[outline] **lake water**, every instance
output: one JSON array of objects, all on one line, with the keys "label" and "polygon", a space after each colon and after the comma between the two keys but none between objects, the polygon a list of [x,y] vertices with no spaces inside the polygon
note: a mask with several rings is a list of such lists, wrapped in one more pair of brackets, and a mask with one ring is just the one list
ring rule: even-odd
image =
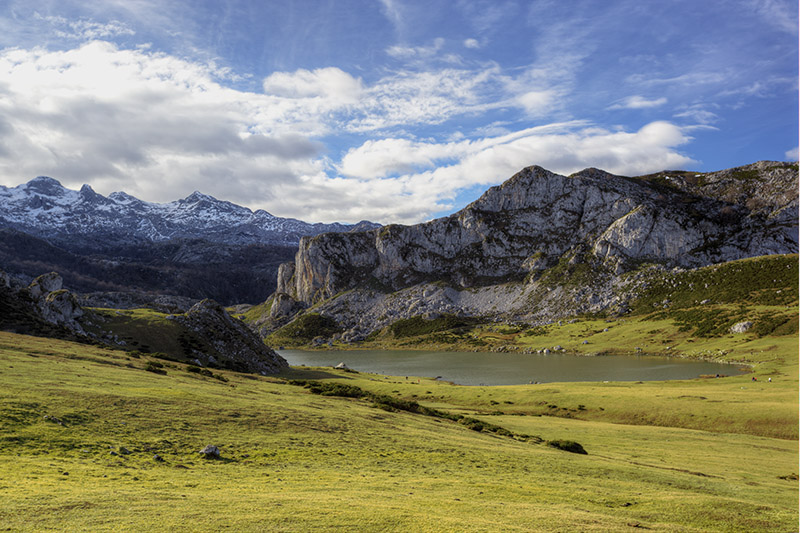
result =
[{"label": "lake water", "polygon": [[396,376],[436,377],[462,385],[502,385],[525,384],[532,382],[613,381],[639,381],[692,379],[704,375],[739,375],[741,367],[735,365],[665,357],[641,355],[591,357],[565,354],[529,354],[384,350],[323,351],[279,350],[280,354],[293,366],[335,366],[342,361],[353,370]]}]

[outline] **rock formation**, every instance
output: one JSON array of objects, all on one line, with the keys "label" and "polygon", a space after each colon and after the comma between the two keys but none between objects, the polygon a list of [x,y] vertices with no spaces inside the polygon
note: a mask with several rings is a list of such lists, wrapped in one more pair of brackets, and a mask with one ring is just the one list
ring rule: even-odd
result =
[{"label": "rock formation", "polygon": [[[453,215],[413,226],[392,225],[359,233],[321,235],[302,238],[295,262],[280,268],[273,316],[284,317],[301,306],[312,306],[336,319],[353,339],[393,319],[424,314],[448,313],[529,318],[619,307],[624,311],[625,301],[615,296],[637,279],[621,275],[650,263],[663,269],[691,268],[753,256],[798,252],[797,164],[761,162],[715,173],[669,172],[635,178],[614,175],[591,168],[565,177],[535,166],[526,168],[501,185],[488,190],[481,198]],[[567,287],[558,280],[581,271],[592,277],[588,282]]]},{"label": "rock formation", "polygon": [[263,343],[260,337],[254,333],[241,321],[229,315],[223,307],[211,300],[204,300],[194,305],[185,315],[173,315],[172,319],[198,335],[206,344],[200,349],[194,349],[192,355],[194,362],[206,366],[217,366],[243,372],[267,374],[275,373],[288,366],[287,361]]},{"label": "rock formation", "polygon": [[86,334],[78,320],[85,314],[75,296],[67,290],[62,288],[63,284],[62,278],[54,272],[41,275],[32,281],[27,290],[30,297],[38,309],[42,318],[49,323],[67,328],[77,334],[82,335]]},{"label": "rock formation", "polygon": [[0,329],[26,334],[32,334],[72,339],[86,335],[79,319],[85,314],[73,294],[62,288],[62,278],[53,272],[39,276],[28,284],[0,270]]}]

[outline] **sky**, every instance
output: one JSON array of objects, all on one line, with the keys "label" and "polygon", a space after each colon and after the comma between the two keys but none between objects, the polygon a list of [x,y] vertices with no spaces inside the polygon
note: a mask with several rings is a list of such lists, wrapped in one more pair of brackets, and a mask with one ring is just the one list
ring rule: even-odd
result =
[{"label": "sky", "polygon": [[793,0],[604,0],[228,0],[3,0],[0,4],[0,185],[15,186],[43,174],[73,189],[89,183],[101,195],[121,190],[147,201],[169,202],[198,191],[274,215],[316,222],[417,223],[454,212],[531,164],[566,175],[591,166],[627,176],[673,169],[713,171],[763,160],[798,160],[798,4]]}]

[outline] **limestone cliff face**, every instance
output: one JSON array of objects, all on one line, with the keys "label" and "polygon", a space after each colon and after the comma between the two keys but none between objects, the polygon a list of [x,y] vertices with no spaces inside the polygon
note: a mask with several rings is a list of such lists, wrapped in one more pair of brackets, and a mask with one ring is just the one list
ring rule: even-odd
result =
[{"label": "limestone cliff face", "polygon": [[294,265],[282,267],[277,290],[307,305],[325,300],[347,289],[369,287],[388,292],[439,279],[460,287],[485,287],[512,280],[535,279],[538,273],[568,257],[571,262],[599,262],[617,275],[648,261],[668,266],[693,267],[759,255],[797,252],[797,168],[789,163],[761,162],[744,167],[706,174],[671,172],[637,178],[618,177],[594,168],[566,177],[535,166],[526,168],[501,185],[490,189],[479,199],[454,215],[413,226],[392,225],[359,233],[322,235],[302,239]]}]

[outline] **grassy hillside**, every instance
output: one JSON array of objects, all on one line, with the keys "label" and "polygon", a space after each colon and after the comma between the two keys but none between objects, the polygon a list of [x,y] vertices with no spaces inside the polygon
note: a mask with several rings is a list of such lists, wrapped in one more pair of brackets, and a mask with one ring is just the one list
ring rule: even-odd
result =
[{"label": "grassy hillside", "polygon": [[[559,384],[506,387],[459,387],[424,379],[415,384],[397,378],[320,369],[294,369],[281,376],[268,378],[218,371],[227,382],[200,374],[181,364],[102,348],[0,332],[0,488],[3,494],[0,521],[9,530],[237,530],[302,531],[306,530],[465,531],[622,531],[638,528],[666,531],[790,531],[797,527],[797,347],[768,337],[751,339],[757,369],[775,375],[773,382],[751,382],[749,376],[670,383]],[[505,428],[511,433],[539,436],[526,440],[473,429],[455,420],[388,408],[375,400],[380,394],[453,414],[462,414]],[[372,395],[361,399],[317,394],[288,380],[307,380],[358,387]],[[561,440],[579,441],[588,455],[573,454],[544,444]],[[221,447],[221,460],[204,460],[197,452],[209,443]]]},{"label": "grassy hillside", "polygon": [[[660,273],[639,289],[629,314],[610,317],[604,315],[566,319],[543,326],[482,324],[477,316],[468,322],[450,317],[428,320],[419,317],[399,321],[374,334],[361,346],[367,348],[443,349],[488,351],[497,349],[515,351],[548,348],[558,344],[571,352],[588,354],[629,353],[637,348],[644,352],[688,357],[723,358],[735,351],[752,350],[750,343],[756,338],[798,336],[798,254],[752,258],[683,272]],[[734,324],[748,321],[754,324],[746,334],[731,334],[729,330]],[[298,345],[305,339],[286,339],[287,344]]]}]

